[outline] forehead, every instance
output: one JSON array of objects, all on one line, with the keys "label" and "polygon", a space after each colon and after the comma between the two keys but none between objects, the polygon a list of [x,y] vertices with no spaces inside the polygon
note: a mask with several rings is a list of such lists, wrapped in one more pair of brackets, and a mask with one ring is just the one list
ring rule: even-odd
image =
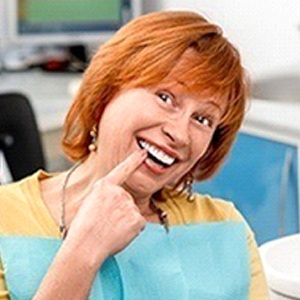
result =
[{"label": "forehead", "polygon": [[220,84],[217,78],[214,78],[214,74],[210,74],[213,72],[213,66],[209,66],[208,62],[205,62],[201,55],[194,50],[190,49],[184,53],[168,75],[161,83],[162,85],[166,85],[179,90],[183,93],[192,95],[197,98],[202,99],[206,99],[212,101],[216,103],[225,110],[228,102],[228,95],[229,91],[225,89],[220,88]]}]

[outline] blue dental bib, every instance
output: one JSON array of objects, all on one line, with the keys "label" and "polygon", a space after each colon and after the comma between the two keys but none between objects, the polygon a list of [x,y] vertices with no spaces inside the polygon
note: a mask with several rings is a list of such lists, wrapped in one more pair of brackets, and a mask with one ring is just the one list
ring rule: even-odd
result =
[{"label": "blue dental bib", "polygon": [[[235,299],[244,300],[249,299],[250,273],[250,262],[246,228],[243,222],[217,222],[213,223],[197,223],[170,227],[170,232],[167,234],[162,226],[155,224],[148,223],[145,229],[126,249],[114,256],[107,259],[97,274],[89,297],[90,300],[171,300],[230,300]],[[62,243],[61,239],[21,236],[0,236],[0,243],[1,260],[5,271],[5,280],[12,300],[31,300],[42,280]]]}]

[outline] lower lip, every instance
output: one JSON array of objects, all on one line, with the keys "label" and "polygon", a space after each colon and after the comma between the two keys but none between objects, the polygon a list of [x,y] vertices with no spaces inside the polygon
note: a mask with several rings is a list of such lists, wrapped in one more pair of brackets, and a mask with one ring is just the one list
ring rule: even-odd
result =
[{"label": "lower lip", "polygon": [[149,158],[148,158],[145,160],[143,165],[145,165],[148,170],[157,175],[161,175],[167,172],[168,171],[167,168],[163,168],[158,165]]}]

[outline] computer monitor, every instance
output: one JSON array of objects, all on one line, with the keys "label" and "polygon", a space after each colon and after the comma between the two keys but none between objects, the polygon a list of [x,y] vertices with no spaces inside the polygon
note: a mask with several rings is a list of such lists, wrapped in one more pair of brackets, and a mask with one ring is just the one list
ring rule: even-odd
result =
[{"label": "computer monitor", "polygon": [[81,43],[99,42],[100,43],[106,41],[114,32],[131,19],[141,14],[141,0],[6,0],[8,11],[8,37],[10,42],[18,44],[26,43],[31,45],[36,44],[65,44],[69,45]]}]

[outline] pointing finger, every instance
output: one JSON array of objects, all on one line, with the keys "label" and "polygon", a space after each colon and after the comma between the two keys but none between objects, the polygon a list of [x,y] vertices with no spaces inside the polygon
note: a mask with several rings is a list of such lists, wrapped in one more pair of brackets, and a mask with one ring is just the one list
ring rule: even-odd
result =
[{"label": "pointing finger", "polygon": [[146,159],[147,155],[147,151],[143,150],[137,150],[131,154],[123,161],[119,164],[107,174],[105,178],[109,180],[112,184],[122,185],[130,176],[143,162]]}]

